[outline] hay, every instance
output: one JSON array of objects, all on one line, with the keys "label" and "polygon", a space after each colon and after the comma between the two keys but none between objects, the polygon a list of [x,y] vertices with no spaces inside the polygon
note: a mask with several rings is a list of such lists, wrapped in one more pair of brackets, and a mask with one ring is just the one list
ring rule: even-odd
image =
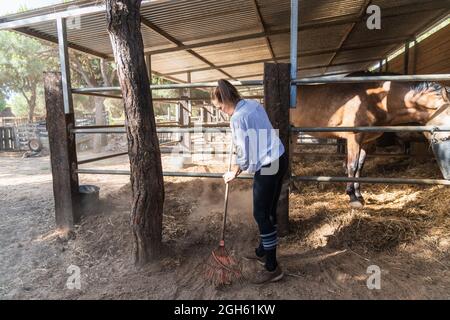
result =
[{"label": "hay", "polygon": [[[450,188],[443,186],[437,186],[362,184],[362,191],[367,205],[361,210],[351,210],[348,205],[348,198],[345,194],[345,184],[331,183],[326,184],[295,182],[292,189],[291,200],[291,217],[294,233],[288,237],[288,243],[292,244],[298,240],[311,247],[328,246],[335,248],[354,248],[377,252],[391,250],[420,241],[437,241],[448,236],[450,229],[449,211],[450,205]],[[378,177],[410,177],[443,179],[435,159],[417,158],[399,159],[395,158],[373,158],[367,160],[363,176]],[[292,164],[293,174],[313,176],[319,175],[336,176],[343,176],[342,159],[314,157],[297,157]],[[333,152],[334,148],[320,147],[321,152]]]}]

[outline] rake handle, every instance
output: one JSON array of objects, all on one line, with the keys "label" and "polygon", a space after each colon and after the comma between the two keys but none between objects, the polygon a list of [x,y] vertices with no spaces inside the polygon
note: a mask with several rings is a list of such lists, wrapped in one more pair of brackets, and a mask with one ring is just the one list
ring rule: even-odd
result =
[{"label": "rake handle", "polygon": [[[227,212],[228,208],[229,188],[229,183],[226,183],[225,190],[224,206],[224,210],[222,226],[222,231],[221,235],[220,246],[224,247],[224,242],[226,227]],[[231,171],[233,153],[233,149],[234,145],[233,144],[233,139],[230,144],[229,160],[228,167],[228,171]]]}]

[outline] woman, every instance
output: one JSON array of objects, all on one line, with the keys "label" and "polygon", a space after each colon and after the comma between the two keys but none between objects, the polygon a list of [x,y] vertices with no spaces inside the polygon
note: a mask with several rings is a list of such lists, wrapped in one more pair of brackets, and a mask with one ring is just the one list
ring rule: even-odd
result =
[{"label": "woman", "polygon": [[230,116],[230,124],[232,131],[233,141],[237,151],[236,164],[233,170],[226,172],[223,176],[225,183],[231,182],[243,171],[254,173],[253,192],[253,214],[260,232],[260,242],[258,247],[245,256],[245,258],[259,261],[265,265],[265,269],[257,273],[253,282],[258,283],[264,283],[278,281],[284,276],[276,258],[277,238],[276,211],[282,185],[282,181],[288,166],[288,159],[285,153],[285,149],[272,126],[264,109],[258,102],[251,100],[243,100],[235,87],[226,80],[220,80],[217,87],[212,92],[212,102],[216,107]]}]

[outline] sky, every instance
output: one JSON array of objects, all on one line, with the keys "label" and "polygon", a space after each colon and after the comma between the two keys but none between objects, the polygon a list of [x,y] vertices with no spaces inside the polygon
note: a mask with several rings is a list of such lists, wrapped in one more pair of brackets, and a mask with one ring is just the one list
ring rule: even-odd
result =
[{"label": "sky", "polygon": [[64,2],[63,0],[13,0],[15,1],[9,0],[0,0],[0,16],[7,15],[7,14],[16,13],[20,8],[25,7],[28,9],[32,9],[46,6]]}]

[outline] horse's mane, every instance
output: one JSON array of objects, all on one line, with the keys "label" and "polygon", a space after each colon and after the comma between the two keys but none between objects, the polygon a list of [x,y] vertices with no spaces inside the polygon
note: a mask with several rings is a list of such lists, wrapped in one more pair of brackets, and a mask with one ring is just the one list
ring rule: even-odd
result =
[{"label": "horse's mane", "polygon": [[434,82],[424,81],[422,82],[417,82],[412,85],[411,89],[412,89],[417,93],[427,92],[431,92],[435,94],[440,97],[443,97],[443,90],[444,88],[449,96],[450,94],[450,88],[442,85],[440,83]]},{"label": "horse's mane", "polygon": [[[416,93],[431,92],[442,98],[442,89],[445,89],[450,96],[450,87],[443,86],[439,83],[431,81],[415,81],[417,82],[411,81],[413,82],[408,82],[408,84],[412,90]],[[396,75],[400,75],[402,74],[391,72],[376,72],[364,71],[357,71],[347,74],[345,77],[371,76]]]}]

